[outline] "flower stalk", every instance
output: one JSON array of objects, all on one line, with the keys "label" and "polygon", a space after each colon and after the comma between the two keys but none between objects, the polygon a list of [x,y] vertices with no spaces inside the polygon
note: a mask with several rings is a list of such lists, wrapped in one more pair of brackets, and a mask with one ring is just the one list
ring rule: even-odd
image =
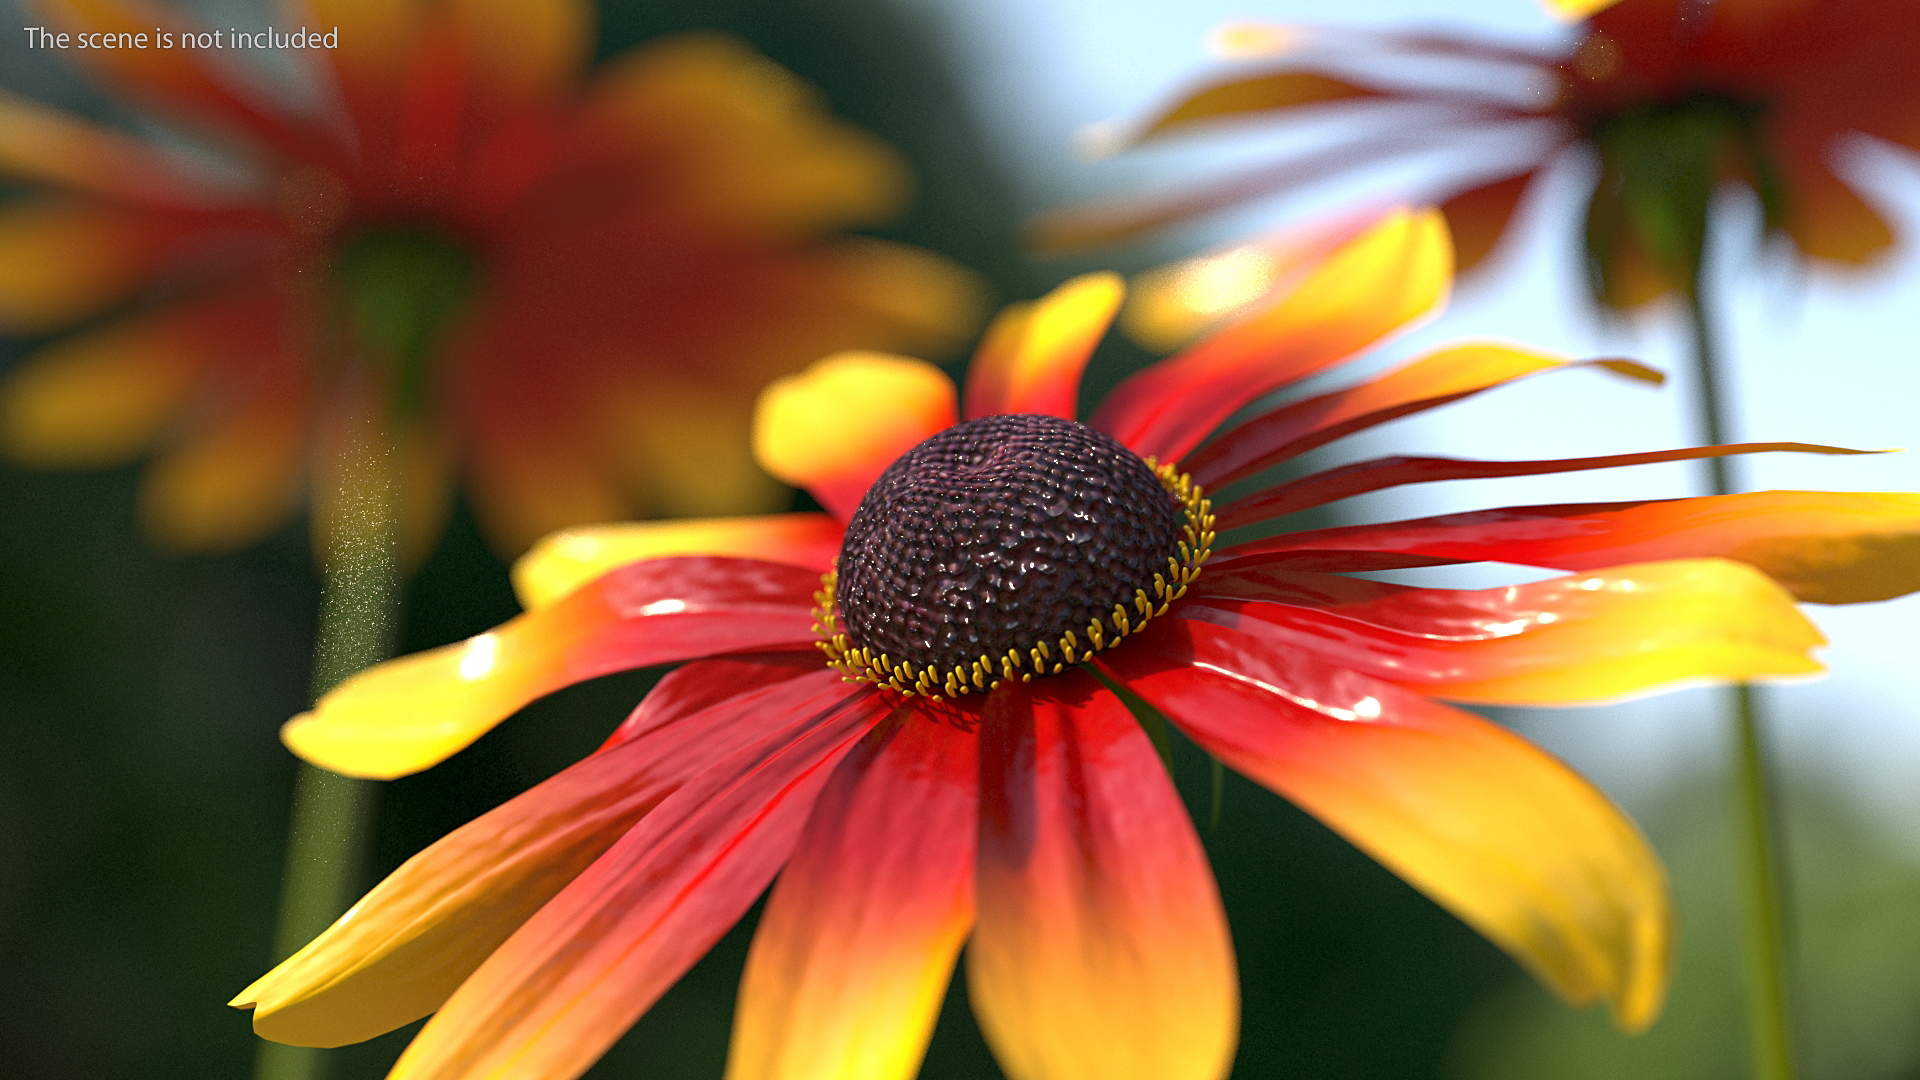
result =
[{"label": "flower stalk", "polygon": [[[399,498],[391,441],[380,422],[364,416],[341,432],[332,462],[335,485],[316,505],[323,580],[312,687],[316,700],[358,672],[386,658],[392,651],[399,594],[398,541]],[[302,762],[295,783],[281,898],[273,947],[276,960],[290,955],[343,914],[362,884],[360,875],[379,788],[374,782],[340,775]],[[318,1080],[325,1075],[325,1050],[263,1041],[256,1061],[255,1080]]]},{"label": "flower stalk", "polygon": [[[1795,1074],[1786,957],[1787,931],[1783,901],[1781,843],[1757,696],[1752,686],[1742,683],[1726,690],[1733,726],[1733,796],[1750,1048],[1755,1080],[1793,1080]],[[1727,442],[1725,389],[1720,379],[1716,338],[1704,297],[1703,275],[1697,273],[1687,299],[1698,398],[1698,419],[1705,444],[1718,445]],[[1735,490],[1725,458],[1706,459],[1713,495],[1727,495]]]}]

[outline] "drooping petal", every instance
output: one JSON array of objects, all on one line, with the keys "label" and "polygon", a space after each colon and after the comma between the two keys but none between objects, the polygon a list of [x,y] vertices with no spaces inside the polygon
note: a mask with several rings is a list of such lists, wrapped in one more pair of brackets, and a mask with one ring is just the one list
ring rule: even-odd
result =
[{"label": "drooping petal", "polygon": [[1235,1045],[1239,1008],[1234,958],[1212,874],[1185,810],[1148,738],[1121,703],[1086,674],[1068,673],[1035,685],[1005,684],[988,698],[982,725],[978,924],[967,954],[969,993],[982,1030],[1010,1080],[1214,1080],[1227,1074]]},{"label": "drooping petal", "polygon": [[952,381],[932,365],[913,359],[869,352],[844,352],[822,359],[800,373],[771,382],[760,397],[754,430],[755,457],[777,479],[805,488],[840,521],[849,519],[875,478],[902,453],[956,422],[956,402]]},{"label": "drooping petal", "polygon": [[1663,378],[1659,373],[1630,361],[1615,359],[1573,361],[1524,348],[1495,343],[1445,346],[1383,375],[1351,387],[1286,405],[1236,426],[1184,458],[1182,466],[1196,481],[1211,491],[1345,435],[1404,416],[1443,405],[1537,373],[1590,366],[1630,378],[1657,383]]},{"label": "drooping petal", "polygon": [[485,73],[478,88],[511,101],[521,98],[536,99],[557,93],[578,73],[591,53],[595,15],[590,6],[577,0],[546,0],[537,4],[520,0],[457,0],[454,10],[474,70]]},{"label": "drooping petal", "polygon": [[265,374],[235,411],[168,448],[143,474],[139,510],[145,534],[158,546],[176,551],[203,553],[231,551],[259,541],[285,522],[297,509],[308,447],[305,387],[292,371],[281,369]]},{"label": "drooping petal", "polygon": [[1309,71],[1264,72],[1214,81],[1190,91],[1145,123],[1136,139],[1141,141],[1241,117],[1251,113],[1275,113],[1292,108],[1379,97],[1381,92],[1344,79]]},{"label": "drooping petal", "polygon": [[1795,452],[1844,455],[1874,452],[1811,444],[1780,442],[1684,448],[1666,451],[1536,461],[1496,462],[1432,457],[1392,456],[1326,470],[1292,482],[1278,485],[1225,507],[1218,515],[1219,528],[1226,529],[1258,522],[1356,495],[1411,483],[1548,474],[1764,452]]},{"label": "drooping petal", "polygon": [[1331,253],[1294,288],[1269,307],[1228,327],[1175,357],[1126,379],[1102,404],[1091,423],[1117,437],[1138,454],[1177,461],[1228,416],[1262,394],[1338,362],[1435,309],[1445,297],[1450,279],[1450,250],[1444,223],[1435,211],[1399,211]]},{"label": "drooping petal", "polygon": [[996,320],[969,368],[964,399],[966,420],[997,414],[1036,413],[1072,419],[1076,416],[1080,379],[1088,359],[1109,326],[1124,294],[1124,282],[1113,273],[1078,276],[1033,304],[1011,308]]},{"label": "drooping petal", "polygon": [[1482,262],[1495,248],[1506,232],[1521,199],[1539,170],[1528,171],[1482,184],[1448,198],[1440,207],[1448,223],[1456,258],[1456,272],[1464,274]]},{"label": "drooping petal", "polygon": [[[763,684],[700,709],[678,711],[602,753],[597,753],[459,829],[407,861],[319,937],[243,991],[231,1004],[254,1009],[254,1029],[262,1037],[294,1045],[331,1046],[366,1040],[434,1011],[508,937],[672,791],[752,744],[793,737],[823,705],[846,695],[844,684],[815,660],[805,667],[788,658],[758,664],[758,672],[724,671],[727,676],[753,675]],[[711,680],[722,670],[697,673]]]},{"label": "drooping petal", "polygon": [[1671,948],[1672,916],[1663,870],[1637,830],[1603,794],[1543,751],[1487,721],[1386,683],[1300,654],[1277,653],[1259,639],[1225,628],[1176,618],[1155,621],[1124,647],[1101,653],[1095,663],[1157,707],[1212,754],[1299,805],[1505,949],[1570,1003],[1608,1002],[1619,1025],[1637,1031],[1652,1022],[1664,996]]},{"label": "drooping petal", "polygon": [[1720,556],[1752,564],[1786,587],[1798,600],[1822,603],[1856,603],[1888,599],[1920,589],[1920,494],[1773,491],[1659,501],[1514,507],[1379,524],[1299,532],[1221,550],[1221,557],[1288,552],[1379,554],[1392,565],[1432,565],[1428,561],[1492,561],[1573,570],[1676,558]]},{"label": "drooping petal", "polygon": [[657,559],[616,568],[547,608],[527,613],[468,641],[381,664],[345,682],[283,728],[282,740],[301,757],[337,772],[384,779],[416,772],[450,756],[522,706],[551,691],[602,674],[705,656],[812,642],[811,606],[820,577],[808,569],[742,559],[691,556]]},{"label": "drooping petal", "polygon": [[747,517],[631,523],[573,528],[545,537],[513,565],[513,579],[518,600],[529,612],[548,607],[610,570],[628,563],[674,555],[715,555],[787,563],[823,573],[832,567],[842,540],[843,527],[828,514],[798,513]]},{"label": "drooping petal", "polygon": [[410,1045],[390,1074],[392,1080],[442,1080],[482,1076],[503,1080],[567,1080],[582,1073],[746,911],[790,854],[816,798],[837,764],[888,710],[870,688],[837,686],[838,699],[805,719],[797,737],[790,731],[755,742],[681,786],[519,929],[466,980]]},{"label": "drooping petal", "polygon": [[1376,596],[1323,600],[1318,587],[1327,575],[1241,572],[1226,582],[1201,580],[1215,593],[1192,596],[1180,606],[1182,616],[1233,628],[1263,641],[1275,651],[1297,651],[1336,665],[1449,699],[1498,704],[1570,704],[1605,700],[1696,679],[1736,679],[1817,673],[1822,668],[1807,652],[1825,640],[1778,585],[1750,566],[1724,559],[1692,559],[1618,567],[1512,587],[1466,591],[1373,585]]},{"label": "drooping petal", "polygon": [[206,320],[165,316],[118,322],[95,332],[62,339],[23,360],[0,385],[0,446],[12,460],[43,467],[95,467],[125,463],[149,448],[182,403],[207,354]]},{"label": "drooping petal", "polygon": [[916,1074],[962,943],[972,923],[979,784],[976,733],[935,716],[906,713],[875,732],[840,765],[817,802],[795,853],[770,894],[748,957],[736,1011],[727,1075],[731,1080],[911,1080]]},{"label": "drooping petal", "polygon": [[51,184],[67,191],[93,194],[150,205],[190,206],[218,200],[217,195],[189,173],[185,165],[147,143],[0,90],[0,174]]},{"label": "drooping petal", "polygon": [[1542,4],[1553,14],[1566,21],[1574,21],[1586,18],[1611,6],[1619,0],[1541,0]]}]

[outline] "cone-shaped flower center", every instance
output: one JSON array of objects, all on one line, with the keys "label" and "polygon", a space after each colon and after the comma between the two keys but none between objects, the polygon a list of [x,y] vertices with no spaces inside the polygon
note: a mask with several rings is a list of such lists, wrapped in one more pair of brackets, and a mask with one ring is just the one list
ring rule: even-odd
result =
[{"label": "cone-shaped flower center", "polygon": [[1158,471],[1109,435],[1072,421],[1041,414],[989,416],[957,425],[920,443],[890,466],[869,490],[848,526],[836,574],[823,598],[824,645],[836,663],[901,689],[938,696],[985,688],[1009,675],[1052,672],[1119,639],[1163,607],[1196,574],[1212,532],[1199,492],[1169,469]]}]

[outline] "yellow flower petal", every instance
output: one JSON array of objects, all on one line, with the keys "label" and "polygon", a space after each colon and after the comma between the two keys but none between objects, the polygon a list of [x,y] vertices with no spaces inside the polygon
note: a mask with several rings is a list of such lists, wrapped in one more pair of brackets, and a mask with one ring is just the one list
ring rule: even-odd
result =
[{"label": "yellow flower petal", "polygon": [[818,513],[617,524],[570,529],[545,537],[513,565],[513,580],[517,596],[529,612],[546,608],[610,570],[628,563],[674,555],[723,555],[788,562],[825,572],[839,551],[843,529],[831,516]]},{"label": "yellow flower petal", "polygon": [[136,289],[157,252],[157,238],[150,223],[130,213],[100,204],[52,198],[16,201],[0,208],[0,331],[26,337],[47,332],[97,312]]},{"label": "yellow flower petal", "polygon": [[871,352],[842,352],[818,361],[803,372],[778,379],[766,388],[759,400],[754,431],[754,453],[763,467],[778,479],[807,488],[825,508],[844,521],[850,517],[874,479],[902,453],[956,422],[954,384],[938,368],[919,360]]},{"label": "yellow flower petal", "polygon": [[1118,274],[1102,273],[1080,276],[1060,286],[1035,304],[1011,306],[994,324],[970,366],[966,385],[965,414],[968,419],[1003,413],[1039,413],[1071,419],[1076,415],[1080,381],[1086,362],[1104,335],[1126,290]]},{"label": "yellow flower petal", "polygon": [[167,319],[119,324],[98,332],[62,341],[29,357],[0,384],[0,445],[12,460],[40,467],[95,467],[122,464],[135,458],[152,444],[184,399],[199,368],[204,343],[187,328]]}]

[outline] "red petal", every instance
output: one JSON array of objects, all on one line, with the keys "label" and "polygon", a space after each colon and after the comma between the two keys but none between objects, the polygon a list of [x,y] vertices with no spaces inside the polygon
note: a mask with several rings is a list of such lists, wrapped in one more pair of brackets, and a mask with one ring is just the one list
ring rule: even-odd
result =
[{"label": "red petal", "polygon": [[979,793],[976,733],[932,716],[906,713],[876,731],[840,765],[817,802],[796,851],[772,892],[758,928],[742,980],[727,1075],[741,1080],[911,1080],[918,1070],[957,955],[974,918],[974,871]]},{"label": "red petal", "polygon": [[967,955],[970,995],[983,1032],[1011,1080],[1210,1080],[1226,1075],[1237,1037],[1238,999],[1233,952],[1210,869],[1184,808],[1147,736],[1119,701],[1087,675],[1071,673],[1046,680],[1044,698],[1019,685],[1005,685],[989,697],[981,725],[981,821],[978,925]]},{"label": "red petal", "polygon": [[1151,624],[1123,647],[1100,654],[1095,662],[1166,714],[1222,760],[1298,804],[1512,953],[1564,997],[1577,1004],[1607,998],[1622,1026],[1637,1030],[1652,1022],[1664,994],[1671,938],[1671,912],[1659,863],[1631,823],[1596,789],[1551,757],[1503,729],[1395,686],[1294,653],[1276,652],[1252,637],[1207,624],[1167,618]]},{"label": "red petal", "polygon": [[1774,578],[1801,600],[1824,603],[1853,603],[1887,599],[1920,589],[1920,494],[1776,491],[1660,501],[1515,507],[1380,524],[1307,531],[1248,543],[1220,551],[1224,565],[1239,565],[1240,557],[1255,556],[1304,568],[1353,570],[1459,562],[1488,561],[1576,570],[1674,558],[1721,556],[1752,564]]},{"label": "red petal", "polygon": [[1870,452],[1798,442],[1735,444],[1664,451],[1579,458],[1510,462],[1492,462],[1433,457],[1396,456],[1361,462],[1317,473],[1293,482],[1280,485],[1226,507],[1218,513],[1218,527],[1222,530],[1266,520],[1356,495],[1412,483],[1547,474],[1763,452],[1800,452],[1826,454],[1858,454]]},{"label": "red petal", "polygon": [[501,1080],[564,1080],[581,1074],[745,912],[792,850],[815,799],[836,764],[886,711],[877,694],[833,682],[789,710],[808,717],[798,738],[789,728],[759,740],[676,791],[520,929],[467,980],[406,1050],[391,1075],[395,1079],[488,1076]]}]

